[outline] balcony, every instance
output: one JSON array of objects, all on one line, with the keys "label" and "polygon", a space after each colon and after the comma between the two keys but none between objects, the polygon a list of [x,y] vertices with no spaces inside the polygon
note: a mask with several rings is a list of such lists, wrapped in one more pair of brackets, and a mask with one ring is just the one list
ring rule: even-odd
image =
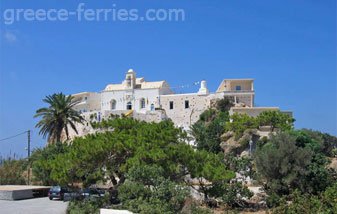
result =
[{"label": "balcony", "polygon": [[254,94],[255,94],[255,91],[253,90],[230,90],[232,91],[228,91],[216,92],[217,93],[232,94]]}]

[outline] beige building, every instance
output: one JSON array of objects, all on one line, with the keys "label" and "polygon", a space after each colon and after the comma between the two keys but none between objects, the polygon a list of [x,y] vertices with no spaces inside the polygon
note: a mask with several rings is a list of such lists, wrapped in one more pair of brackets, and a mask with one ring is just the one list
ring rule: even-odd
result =
[{"label": "beige building", "polygon": [[211,107],[211,106],[216,100],[224,98],[225,96],[234,98],[235,106],[240,106],[244,109],[252,109],[254,105],[254,97],[255,93],[253,83],[253,79],[249,79],[235,80],[227,79],[222,81],[217,91],[213,93],[209,93],[206,81],[201,81],[201,85],[199,90],[197,93],[183,94],[177,94],[167,95],[161,96],[161,106],[165,111],[168,117],[174,121],[176,125],[183,127],[187,129],[196,122],[199,118],[200,114]]},{"label": "beige building", "polygon": [[83,92],[81,93],[73,94],[74,99],[80,102],[73,108],[77,111],[82,112],[80,113],[87,112],[98,111],[101,109],[100,102],[100,94],[98,93],[87,92]]},{"label": "beige building", "polygon": [[[254,102],[255,92],[253,79],[224,79],[220,84],[216,92],[209,92],[206,80],[200,81],[200,87],[197,92],[185,94],[175,94],[172,90],[167,81],[148,82],[144,77],[138,78],[131,68],[126,74],[124,80],[118,84],[109,84],[99,93],[93,93],[85,92],[72,95],[81,102],[74,108],[85,116],[86,120],[90,121],[90,115],[94,114],[96,120],[101,120],[108,117],[112,114],[126,114],[141,120],[158,122],[168,118],[172,119],[176,126],[181,127],[188,130],[199,118],[200,114],[211,107],[217,100],[227,96],[234,99],[235,106],[231,108],[230,114],[237,113],[244,113],[255,117],[260,113],[267,110],[279,110],[279,107],[254,107]],[[83,134],[90,132],[90,127],[83,127],[87,130]],[[290,115],[293,112],[284,112]]]},{"label": "beige building", "polygon": [[234,91],[254,91],[254,83],[253,85],[254,80],[252,79],[227,79],[223,80],[217,90],[217,92]]}]

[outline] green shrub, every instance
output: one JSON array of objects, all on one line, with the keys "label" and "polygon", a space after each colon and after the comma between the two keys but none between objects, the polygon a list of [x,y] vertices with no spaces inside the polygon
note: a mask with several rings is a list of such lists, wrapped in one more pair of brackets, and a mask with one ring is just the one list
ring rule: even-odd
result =
[{"label": "green shrub", "polygon": [[310,165],[313,154],[311,150],[307,148],[296,147],[296,138],[286,133],[281,133],[272,137],[270,141],[260,148],[258,146],[254,155],[257,172],[261,180],[265,185],[265,190],[269,193],[275,193],[281,196],[291,193],[291,190],[298,188],[305,192],[307,175],[309,174],[308,166]]},{"label": "green shrub", "polygon": [[231,208],[240,207],[245,207],[245,202],[242,198],[250,198],[254,195],[253,194],[246,186],[244,186],[239,182],[233,182],[235,183],[227,184],[214,184],[214,186],[212,190],[210,195],[215,197],[219,197],[222,198],[221,203],[227,207]]},{"label": "green shrub", "polygon": [[205,150],[214,153],[218,153],[222,151],[220,146],[221,140],[221,136],[225,131],[224,127],[229,120],[229,116],[228,112],[220,112],[216,113],[215,109],[211,109],[206,111],[200,116],[200,120],[195,123],[191,128],[191,133],[194,137],[196,141],[198,151],[199,150]]},{"label": "green shrub", "polygon": [[100,208],[104,207],[103,206],[103,199],[95,198],[97,199],[91,198],[87,198],[83,200],[75,200],[70,202],[67,209],[67,214],[99,214],[100,212]]},{"label": "green shrub", "polygon": [[207,122],[214,118],[215,114],[216,116],[216,111],[213,109],[207,109],[209,110],[205,110],[200,116],[200,120],[204,122]]},{"label": "green shrub", "polygon": [[185,199],[189,194],[188,188],[182,185],[177,184],[163,177],[163,169],[156,166],[142,165],[144,166],[138,166],[131,168],[127,176],[127,182],[118,187],[119,194],[118,197],[122,204],[123,208],[136,213],[143,214],[172,214],[179,213],[183,208]]},{"label": "green shrub", "polygon": [[293,124],[295,121],[295,119],[285,114],[280,111],[264,111],[260,113],[256,119],[257,124],[260,126],[270,126],[272,132],[276,129],[278,129],[282,131],[292,130],[293,128]]},{"label": "green shrub", "polygon": [[225,96],[223,99],[217,100],[216,105],[216,109],[221,112],[228,112],[233,105],[234,107],[234,97],[229,97]]},{"label": "green shrub", "polygon": [[52,179],[51,176],[52,168],[55,167],[55,159],[61,154],[66,153],[68,152],[70,148],[67,144],[63,143],[53,143],[42,149],[40,148],[33,150],[31,157],[31,163],[33,175],[33,181],[38,183],[42,183],[44,185],[56,185],[59,183]]},{"label": "green shrub", "polygon": [[198,207],[196,207],[191,210],[191,214],[212,214],[214,213],[211,209]]},{"label": "green shrub", "polygon": [[271,208],[271,207],[275,207],[280,206],[280,204],[284,201],[280,199],[282,199],[279,195],[275,193],[272,193],[267,197],[266,202],[267,206]]},{"label": "green shrub", "polygon": [[16,158],[15,154],[14,157],[9,157],[5,159],[0,158],[0,185],[22,185],[26,184],[26,179],[23,175],[25,171],[27,168],[27,160],[23,159],[16,159]]},{"label": "green shrub", "polygon": [[333,214],[337,213],[337,182],[335,185],[326,189],[326,191],[318,195],[302,194],[298,191],[296,191],[290,196],[291,202],[289,203],[282,203],[277,207],[272,210],[272,214],[286,214],[309,213],[316,213],[329,214]]},{"label": "green shrub", "polygon": [[233,131],[235,134],[236,141],[237,140],[242,137],[245,131],[249,129],[253,129],[258,127],[257,122],[257,120],[253,117],[248,116],[247,114],[242,114],[236,113],[230,116],[231,122],[226,124],[225,129],[227,131]]}]

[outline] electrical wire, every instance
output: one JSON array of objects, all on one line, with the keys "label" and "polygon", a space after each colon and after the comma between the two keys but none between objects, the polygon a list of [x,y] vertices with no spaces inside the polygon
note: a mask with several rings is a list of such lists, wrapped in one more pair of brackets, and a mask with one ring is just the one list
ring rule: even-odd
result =
[{"label": "electrical wire", "polygon": [[3,139],[0,139],[0,141],[3,141],[11,139],[24,134],[28,132],[29,131],[25,131],[25,132],[14,135]]}]

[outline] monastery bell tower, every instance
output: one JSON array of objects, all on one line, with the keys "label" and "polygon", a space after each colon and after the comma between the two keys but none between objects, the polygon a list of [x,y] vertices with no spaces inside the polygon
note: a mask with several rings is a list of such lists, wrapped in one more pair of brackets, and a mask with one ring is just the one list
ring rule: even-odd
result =
[{"label": "monastery bell tower", "polygon": [[209,94],[209,91],[207,87],[207,83],[204,79],[203,81],[202,79],[200,88],[198,92],[200,94],[207,94],[205,95]]},{"label": "monastery bell tower", "polygon": [[132,70],[134,69],[129,69],[127,73],[126,71],[126,88],[129,89],[134,89],[136,85],[136,73]]}]

